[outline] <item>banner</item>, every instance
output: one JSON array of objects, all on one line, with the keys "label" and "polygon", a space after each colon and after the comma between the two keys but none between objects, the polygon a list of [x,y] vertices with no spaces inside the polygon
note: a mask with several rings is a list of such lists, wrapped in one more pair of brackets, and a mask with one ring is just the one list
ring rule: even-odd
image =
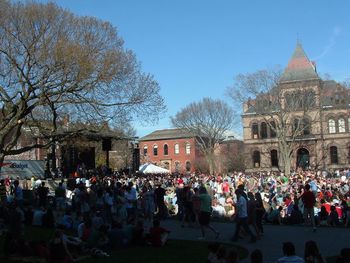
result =
[{"label": "banner", "polygon": [[5,160],[4,162],[0,164],[0,178],[5,178],[9,177],[15,180],[18,176],[21,179],[29,179],[33,176],[37,178],[44,178],[45,166],[45,161],[35,160]]}]

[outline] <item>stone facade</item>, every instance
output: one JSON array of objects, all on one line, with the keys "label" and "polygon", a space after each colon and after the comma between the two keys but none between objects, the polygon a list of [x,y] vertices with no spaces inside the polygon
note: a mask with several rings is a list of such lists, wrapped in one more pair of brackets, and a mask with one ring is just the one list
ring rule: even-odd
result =
[{"label": "stone facade", "polygon": [[[291,157],[291,169],[304,168],[331,170],[346,168],[350,166],[350,125],[349,90],[343,86],[331,80],[322,80],[318,75],[314,64],[310,62],[300,44],[298,44],[294,53],[278,83],[278,94],[272,96],[278,96],[280,108],[291,116],[284,119],[284,125],[291,128],[287,133],[287,140],[292,141]],[[279,126],[280,115],[281,110],[276,109],[275,112],[259,113],[256,106],[258,98],[244,103],[242,119],[243,123],[243,135],[245,147],[246,170],[252,172],[264,170],[283,170],[285,164],[281,159],[281,137],[273,127]],[[310,94],[310,98],[308,102],[311,107],[288,112],[284,108],[292,104],[290,100],[298,101],[302,104]],[[293,131],[301,126],[306,125],[296,137]],[[299,94],[299,96],[288,96],[292,94]]]}]

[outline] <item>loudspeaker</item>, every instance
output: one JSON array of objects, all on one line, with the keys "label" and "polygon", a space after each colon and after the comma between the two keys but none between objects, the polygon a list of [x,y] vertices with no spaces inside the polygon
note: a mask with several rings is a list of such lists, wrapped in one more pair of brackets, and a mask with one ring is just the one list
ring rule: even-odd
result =
[{"label": "loudspeaker", "polygon": [[132,169],[132,171],[133,173],[137,171],[139,169],[140,163],[140,150],[139,148],[135,148],[133,151]]},{"label": "loudspeaker", "polygon": [[103,139],[102,142],[102,150],[105,151],[110,151],[112,147],[112,143],[110,138],[105,138],[107,139]]}]

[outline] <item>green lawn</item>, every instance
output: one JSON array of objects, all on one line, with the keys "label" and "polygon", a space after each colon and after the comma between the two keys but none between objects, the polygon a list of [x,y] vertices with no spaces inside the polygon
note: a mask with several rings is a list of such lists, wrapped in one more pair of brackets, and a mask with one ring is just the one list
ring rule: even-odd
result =
[{"label": "green lawn", "polygon": [[[170,240],[164,247],[158,248],[147,246],[135,246],[119,249],[112,252],[111,257],[107,258],[91,258],[81,261],[84,263],[101,262],[105,263],[113,262],[124,263],[137,263],[141,262],[150,263],[158,263],[162,262],[173,263],[200,263],[205,262],[208,254],[208,242],[200,241]],[[28,227],[25,232],[25,236],[30,240],[48,240],[52,236],[53,230],[41,228]],[[223,245],[229,249],[234,248],[238,250],[241,259],[248,256],[248,251],[241,247],[229,244],[225,244]],[[0,243],[1,249],[0,258],[0,262],[5,262],[2,257],[3,237],[0,237]]]}]

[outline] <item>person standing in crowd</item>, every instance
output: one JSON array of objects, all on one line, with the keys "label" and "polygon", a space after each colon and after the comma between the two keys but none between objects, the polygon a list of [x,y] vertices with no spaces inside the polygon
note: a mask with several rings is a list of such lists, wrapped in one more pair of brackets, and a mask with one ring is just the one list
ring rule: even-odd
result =
[{"label": "person standing in crowd", "polygon": [[313,193],[310,189],[310,185],[308,184],[306,184],[304,188],[305,189],[300,198],[302,201],[304,205],[304,215],[305,223],[307,222],[309,217],[310,217],[314,233],[316,231],[316,227],[314,213],[314,206],[316,201],[315,197]]},{"label": "person standing in crowd", "polygon": [[256,202],[256,224],[259,231],[260,235],[263,235],[264,234],[264,230],[262,222],[264,217],[266,213],[261,195],[259,192],[256,192],[254,196],[255,196]]},{"label": "person standing in crowd", "polygon": [[2,202],[6,202],[7,200],[7,193],[5,184],[5,180],[3,179],[1,179],[0,182],[0,203]]},{"label": "person standing in crowd", "polygon": [[64,210],[65,206],[66,196],[66,189],[64,187],[62,182],[60,182],[58,186],[55,190],[55,198],[56,206],[57,210],[61,210],[60,211]]},{"label": "person standing in crowd", "polygon": [[136,216],[136,205],[137,199],[136,192],[133,190],[132,183],[129,183],[127,187],[126,188],[125,196],[126,202],[127,217],[127,221],[134,220]]},{"label": "person standing in crowd", "polygon": [[39,186],[37,190],[37,194],[39,199],[39,207],[45,207],[46,209],[47,202],[47,198],[49,191],[49,189],[45,186],[45,182],[43,182],[42,181],[41,186]]},{"label": "person standing in crowd", "polygon": [[156,204],[158,212],[157,216],[159,220],[160,219],[165,219],[167,215],[167,210],[166,206],[164,202],[164,196],[166,195],[166,191],[165,190],[162,186],[160,182],[155,190],[155,196]]},{"label": "person standing in crowd", "polygon": [[14,183],[14,187],[13,191],[14,199],[18,207],[23,210],[23,191],[21,187],[19,185],[19,180],[15,180]]},{"label": "person standing in crowd", "polygon": [[256,236],[253,234],[248,225],[248,201],[244,192],[241,187],[240,187],[236,189],[235,193],[237,197],[237,212],[235,220],[236,222],[236,227],[235,232],[231,240],[234,242],[238,241],[240,230],[242,228],[249,234],[251,238],[250,241],[252,242],[256,242]]},{"label": "person standing in crowd", "polygon": [[204,239],[205,237],[205,228],[209,228],[215,235],[216,240],[219,236],[219,232],[214,229],[210,224],[211,213],[212,209],[211,204],[212,206],[212,200],[205,187],[200,187],[199,192],[200,206],[199,219],[199,223],[201,228],[202,236],[200,239]]},{"label": "person standing in crowd", "polygon": [[146,191],[144,194],[144,211],[145,219],[148,220],[150,221],[148,222],[153,222],[153,218],[155,210],[155,196],[153,187],[149,184],[147,187]]}]

